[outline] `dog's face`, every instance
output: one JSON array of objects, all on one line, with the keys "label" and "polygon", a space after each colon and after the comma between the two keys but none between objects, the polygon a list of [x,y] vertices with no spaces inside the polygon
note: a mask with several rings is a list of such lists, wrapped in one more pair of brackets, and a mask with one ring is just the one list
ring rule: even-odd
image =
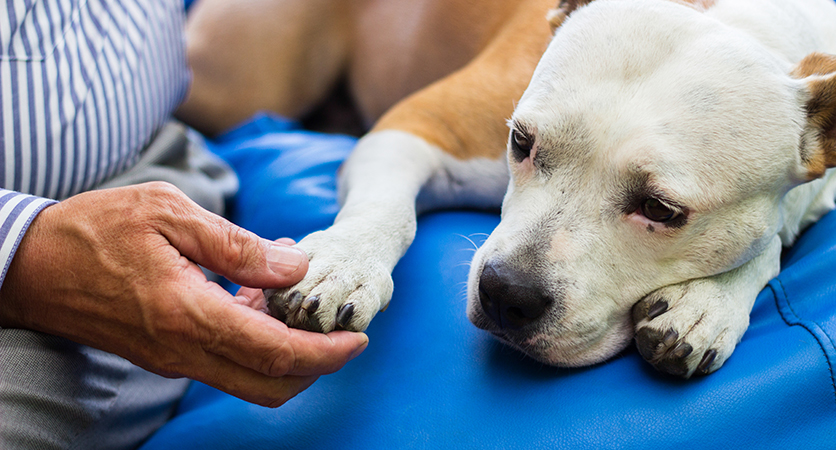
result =
[{"label": "dog's face", "polygon": [[779,61],[744,34],[730,30],[697,11],[673,2],[598,0],[572,14],[549,46],[512,118],[508,152],[511,180],[503,205],[501,223],[475,255],[469,280],[468,315],[472,322],[541,361],[558,366],[580,366],[602,361],[624,348],[634,335],[630,309],[638,300],[661,287],[730,270],[757,256],[781,228],[780,201],[787,190],[812,176],[811,161],[819,157],[836,113],[831,112],[829,125],[809,125],[810,80],[795,79]]}]

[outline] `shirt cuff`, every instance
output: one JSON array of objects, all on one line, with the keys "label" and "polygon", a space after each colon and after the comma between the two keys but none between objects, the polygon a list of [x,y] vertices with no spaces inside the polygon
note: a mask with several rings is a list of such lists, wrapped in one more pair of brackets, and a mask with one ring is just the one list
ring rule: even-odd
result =
[{"label": "shirt cuff", "polygon": [[5,278],[6,274],[20,242],[34,217],[45,207],[58,202],[54,200],[43,198],[8,190],[0,189],[0,264],[2,264],[2,272],[0,272],[0,288]]}]

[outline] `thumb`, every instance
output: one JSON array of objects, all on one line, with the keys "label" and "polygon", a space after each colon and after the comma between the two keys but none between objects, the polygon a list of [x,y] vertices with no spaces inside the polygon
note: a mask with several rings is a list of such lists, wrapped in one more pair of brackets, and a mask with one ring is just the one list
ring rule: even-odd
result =
[{"label": "thumb", "polygon": [[231,223],[223,218],[203,209],[187,198],[183,198],[188,205],[179,205],[178,213],[160,227],[160,231],[182,255],[239,285],[260,288],[276,288],[289,286],[301,280],[307,271],[308,265],[307,255],[301,250],[288,244],[290,240],[269,241]]}]

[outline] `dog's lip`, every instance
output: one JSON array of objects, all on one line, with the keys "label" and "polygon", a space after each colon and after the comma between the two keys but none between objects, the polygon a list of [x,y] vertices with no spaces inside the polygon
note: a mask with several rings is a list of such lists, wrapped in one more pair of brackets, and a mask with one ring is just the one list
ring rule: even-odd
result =
[{"label": "dog's lip", "polygon": [[[484,329],[494,336],[501,342],[523,353],[529,357],[541,363],[554,367],[571,368],[593,365],[607,360],[627,346],[632,339],[632,335],[619,337],[623,334],[615,327],[602,334],[596,339],[575,339],[565,337],[558,339],[553,335],[542,331],[532,330],[509,330],[493,327]],[[610,351],[600,352],[601,346],[619,350],[615,352]]]}]

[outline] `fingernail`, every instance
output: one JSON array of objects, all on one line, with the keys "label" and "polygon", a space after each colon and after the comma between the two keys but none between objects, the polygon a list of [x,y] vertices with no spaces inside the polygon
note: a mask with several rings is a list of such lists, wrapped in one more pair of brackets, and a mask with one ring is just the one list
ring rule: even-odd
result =
[{"label": "fingernail", "polygon": [[364,344],[363,344],[354,351],[348,360],[352,360],[361,354],[367,347],[369,342],[367,338]]},{"label": "fingernail", "polygon": [[268,247],[267,256],[268,265],[273,272],[283,275],[290,275],[294,273],[307,258],[306,254],[297,248],[273,244]]}]

